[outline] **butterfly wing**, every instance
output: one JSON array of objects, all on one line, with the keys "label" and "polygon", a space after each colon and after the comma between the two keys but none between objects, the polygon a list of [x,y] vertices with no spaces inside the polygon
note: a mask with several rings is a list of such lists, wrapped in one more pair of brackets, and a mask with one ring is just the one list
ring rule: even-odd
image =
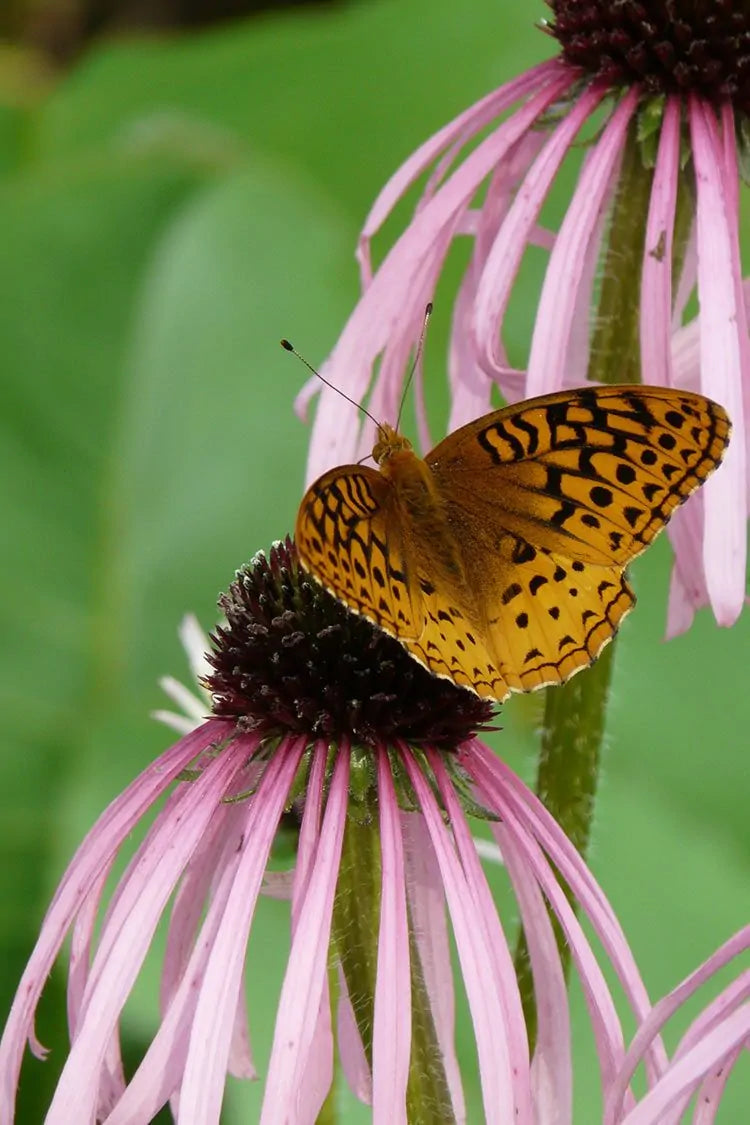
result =
[{"label": "butterfly wing", "polygon": [[719,463],[729,437],[729,420],[721,407],[698,395],[662,388],[593,387],[539,398],[483,417],[446,438],[427,458],[445,505],[446,518],[460,544],[467,580],[484,615],[479,627],[490,656],[510,690],[523,691],[563,681],[595,659],[635,601],[623,570],[664,527],[674,509],[696,489]]},{"label": "butterfly wing", "polygon": [[296,521],[295,542],[300,561],[332,594],[356,612],[366,617],[390,633],[413,633],[415,626],[401,536],[388,527],[388,514],[391,500],[389,482],[378,472],[366,466],[351,465],[334,469],[325,474],[310,487],[301,504]]},{"label": "butterfly wing", "polygon": [[592,387],[536,398],[480,418],[448,436],[425,458],[436,477],[441,494],[469,511],[474,522],[488,520],[526,542],[543,547],[562,556],[600,565],[626,565],[652,541],[675,510],[708,476],[720,462],[729,439],[730,422],[723,408],[698,394],[661,387]]},{"label": "butterfly wing", "polygon": [[392,484],[384,475],[366,466],[345,466],[329,471],[310,487],[299,509],[295,532],[295,543],[301,564],[334,596],[399,640],[413,656],[433,673],[490,698],[503,698],[510,689],[500,676],[474,624],[477,617],[471,594],[460,575],[451,570],[450,557],[441,564],[439,549],[424,529],[414,528],[397,501]]}]

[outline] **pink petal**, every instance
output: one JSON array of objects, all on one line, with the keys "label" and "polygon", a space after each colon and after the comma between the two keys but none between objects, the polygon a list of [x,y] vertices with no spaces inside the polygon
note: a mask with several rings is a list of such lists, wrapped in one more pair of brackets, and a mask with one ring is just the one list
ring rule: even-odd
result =
[{"label": "pink petal", "polygon": [[211,1125],[219,1120],[236,1006],[238,999],[250,926],[267,859],[284,805],[304,747],[301,739],[271,757],[255,797],[250,803],[248,821],[231,893],[218,930],[211,955],[200,987],[180,1095],[180,1125]]},{"label": "pink petal", "polygon": [[339,964],[338,972],[339,998],[337,1016],[338,1038],[338,1047],[341,1063],[348,1085],[358,1099],[368,1105],[372,1105],[372,1076],[360,1035],[343,971]]},{"label": "pink petal", "polygon": [[[299,1108],[298,1122],[313,1125],[333,1083],[333,1041],[328,980],[325,976],[320,1001],[313,1027],[307,1058],[302,1062],[296,1100]],[[306,896],[319,841],[328,747],[326,742],[318,742],[314,749],[306,793],[304,813],[299,837],[292,903],[292,942],[298,929],[300,912]]]},{"label": "pink petal", "polygon": [[[731,240],[732,272],[736,291],[737,323],[742,375],[741,385],[745,430],[750,424],[750,335],[748,331],[747,283],[743,281],[739,239],[740,217],[739,185],[740,176],[734,118],[731,104],[726,102],[722,104],[722,134],[724,161],[724,184],[728,211],[736,236]],[[750,460],[746,454],[747,488],[750,491]]]},{"label": "pink petal", "polygon": [[553,58],[532,68],[474,104],[422,144],[401,166],[380,191],[365,221],[357,253],[361,268],[364,288],[370,283],[372,276],[369,251],[370,241],[407,189],[430,164],[450,145],[461,145],[484,128],[494,119],[516,102],[539,89],[549,80],[559,76],[560,66],[559,60]]},{"label": "pink petal", "polygon": [[[344,329],[324,369],[326,376],[360,402],[366,391],[375,358],[385,349],[384,363],[387,367],[388,356],[402,356],[419,335],[426,298],[430,297],[458,219],[485,178],[538,117],[568,87],[570,75],[559,74],[477,146],[422,209],[386,257]],[[359,429],[351,424],[351,406],[325,387],[311,442],[308,464],[308,480],[313,479],[328,467],[356,458],[360,443]],[[391,377],[403,378],[403,368],[396,373],[394,363],[390,370]],[[537,80],[535,75],[528,88],[535,89]],[[379,377],[373,394],[378,394]]]},{"label": "pink petal", "polygon": [[639,90],[631,88],[618,104],[583,169],[573,198],[568,207],[549,261],[538,307],[528,369],[527,395],[531,396],[560,389],[564,384],[570,337],[574,320],[577,293],[581,282],[587,249],[612,182],[622,151],[629,122],[637,104]]},{"label": "pink petal", "polygon": [[666,639],[671,639],[687,631],[692,625],[695,615],[695,606],[686,586],[683,582],[679,570],[673,565],[670,581],[667,610]]},{"label": "pink petal", "polygon": [[[496,808],[509,828],[515,825],[517,846],[524,852],[528,865],[557,914],[568,939],[584,988],[596,1034],[605,1087],[611,1078],[613,1067],[622,1059],[622,1033],[609,991],[582,931],[547,864],[540,862],[535,840],[542,846],[590,920],[622,984],[637,1017],[643,1020],[650,1009],[648,997],[623,933],[609,904],[575,849],[535,795],[476,738],[462,753],[462,760],[471,776],[475,778],[490,806]],[[666,1067],[666,1054],[658,1037],[650,1046],[645,1058],[648,1073],[653,1080]]]},{"label": "pink petal", "polygon": [[93,1113],[101,1065],[121,1011],[149,948],[158,921],[182,871],[201,838],[216,806],[246,755],[237,741],[215,759],[195,781],[181,785],[180,801],[171,806],[174,814],[158,821],[139,851],[140,861],[137,868],[131,867],[130,877],[118,890],[117,901],[103,927],[84,995],[81,1023],[64,1066],[46,1119],[49,1125],[65,1125],[80,1116],[84,1118]]},{"label": "pink petal", "polygon": [[[261,1117],[261,1125],[281,1125],[284,1121],[295,1122],[298,1118],[290,1109],[295,1105],[300,1080],[312,1041],[325,981],[333,903],[338,874],[348,798],[349,754],[347,746],[341,745],[329,790],[325,813],[314,864],[301,908],[277,1011],[276,1023]],[[297,1106],[297,1116],[303,1107]]]},{"label": "pink petal", "polygon": [[726,407],[734,426],[733,435],[722,466],[706,483],[703,489],[705,508],[704,562],[707,587],[718,624],[732,625],[744,604],[746,554],[745,445],[746,441],[742,397],[742,358],[738,330],[738,296],[740,279],[734,277],[737,255],[733,245],[737,237],[736,225],[728,213],[723,185],[721,148],[713,112],[696,99],[690,99],[690,128],[697,187],[697,235],[700,312],[702,390]]},{"label": "pink petal", "polygon": [[[681,1109],[695,1090],[698,1078],[709,1074],[750,1039],[750,1005],[745,1005],[724,1020],[722,1024],[705,1036],[700,1042],[672,1064],[667,1072],[661,1079],[622,1120],[622,1125],[662,1125],[668,1112],[676,1106]],[[713,1122],[718,1105],[714,1105],[713,1112],[704,1114],[704,1122]]]},{"label": "pink petal", "polygon": [[554,933],[546,904],[537,883],[528,877],[528,869],[511,833],[500,822],[493,833],[501,843],[502,853],[519,906],[532,969],[537,1016],[536,1046],[531,1067],[531,1083],[535,1120],[546,1125],[568,1125],[572,1120],[572,1068],[570,1018],[566,983]]},{"label": "pink petal", "polygon": [[[691,996],[729,962],[750,946],[750,925],[736,934],[726,942],[703,964],[660,1001],[642,1018],[636,1034],[624,1059],[616,1081],[608,1093],[605,1121],[618,1121],[625,1090],[641,1059],[666,1023],[685,1002]],[[685,1038],[688,1045],[692,1045],[715,1015],[717,1009],[711,1006],[708,1020],[702,1015]],[[668,1069],[664,1059],[659,1069],[662,1075]],[[655,1086],[658,1075],[654,1075],[650,1084]],[[721,1015],[722,1008],[720,1003],[718,1011]]]},{"label": "pink petal", "polygon": [[726,1052],[717,1067],[705,1077],[696,1094],[693,1125],[712,1125],[725,1087],[735,1064],[747,1050],[747,1042],[741,1042],[734,1050]]},{"label": "pink petal", "polygon": [[[121,844],[146,810],[200,751],[231,729],[230,725],[219,721],[212,721],[183,738],[152,764],[119,796],[105,810],[78,849],[59,885],[41,928],[40,935],[18,988],[0,1043],[0,1117],[11,1117],[25,1037],[33,1034],[31,1029],[34,1011],[43,987],[64,938],[80,906],[98,877],[108,868]],[[32,1044],[40,1054],[42,1049],[32,1038]]]},{"label": "pink petal", "polygon": [[[163,1015],[167,1010],[190,958],[193,944],[201,922],[206,899],[216,872],[218,856],[223,849],[229,824],[237,810],[231,805],[219,804],[198,847],[188,863],[173,901],[162,973],[160,993],[160,1010]],[[233,847],[239,841],[239,831],[236,826],[231,832]]]},{"label": "pink petal", "polygon": [[[138,1125],[149,1122],[172,1095],[173,1114],[177,1107],[178,1098],[175,1094],[183,1076],[201,984],[214,949],[216,938],[233,889],[241,853],[236,847],[230,851],[215,883],[214,893],[204,921],[159,1027],[129,1084],[106,1121],[106,1125]],[[247,818],[249,806],[242,810]]]},{"label": "pink petal", "polygon": [[422,810],[440,868],[452,922],[467,995],[472,1015],[478,1052],[486,1125],[503,1125],[507,1122],[519,1120],[515,1114],[518,1091],[510,1060],[511,1053],[503,1001],[495,971],[495,958],[487,942],[485,927],[477,924],[478,905],[449,837],[433,795],[418,766],[413,761],[406,747],[403,754],[404,765]]},{"label": "pink petal", "polygon": [[406,1095],[411,1047],[411,995],[409,941],[407,922],[403,849],[398,806],[387,751],[382,746],[378,752],[378,800],[382,872],[376,984],[374,1008],[373,1057],[373,1122],[385,1125],[406,1125]]},{"label": "pink petal", "polygon": [[677,97],[669,97],[665,104],[648,214],[642,272],[640,308],[640,338],[642,381],[672,386],[671,365],[672,270],[673,237],[679,174],[679,161],[681,102]]},{"label": "pink petal", "polygon": [[237,1079],[255,1080],[258,1076],[253,1059],[251,1047],[248,1015],[246,999],[245,976],[243,971],[234,1017],[227,1066],[228,1073]]},{"label": "pink petal", "polygon": [[488,373],[496,372],[503,366],[502,357],[497,355],[497,326],[504,318],[514,282],[532,231],[536,225],[540,211],[563,160],[581,127],[595,109],[606,92],[604,87],[592,85],[585,90],[551,135],[523,180],[489,253],[477,289],[474,312],[473,329],[481,365]]},{"label": "pink petal", "polygon": [[[483,367],[474,340],[474,308],[477,290],[488,257],[521,182],[545,140],[544,131],[536,130],[523,135],[492,173],[480,208],[467,211],[464,218],[463,232],[471,235],[474,241],[472,255],[454,304],[448,366],[451,391],[451,411],[448,429],[452,431],[490,409],[492,386],[496,382],[503,392],[511,374],[500,333],[495,342],[497,362],[493,369]],[[519,386],[523,385],[525,374],[518,379]]]},{"label": "pink petal", "polygon": [[518,990],[515,966],[464,814],[441,757],[434,751],[428,751],[427,756],[438,783],[439,790],[450,821],[458,854],[476,902],[477,924],[485,926],[488,947],[492,950],[496,976],[499,982],[508,1033],[510,1064],[518,1087],[516,1112],[521,1120],[532,1117],[529,1070],[529,1055],[525,1020]]},{"label": "pink petal", "polygon": [[461,1075],[455,1048],[455,999],[442,878],[422,813],[401,813],[401,819],[405,850],[405,874],[412,924],[427,994],[431,997],[434,1026],[451,1094],[457,1125],[464,1125],[466,1114]]}]

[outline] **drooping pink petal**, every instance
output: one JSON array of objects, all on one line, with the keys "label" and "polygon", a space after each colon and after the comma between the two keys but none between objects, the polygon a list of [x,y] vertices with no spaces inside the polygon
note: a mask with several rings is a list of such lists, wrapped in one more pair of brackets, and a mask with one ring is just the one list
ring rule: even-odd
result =
[{"label": "drooping pink petal", "polygon": [[[592,339],[593,310],[596,286],[600,269],[601,248],[613,197],[616,191],[616,182],[613,178],[594,222],[587,244],[583,247],[580,277],[571,318],[568,345],[563,374],[563,388],[578,388],[585,380],[589,367]],[[593,155],[589,151],[584,159],[584,166]]]},{"label": "drooping pink petal", "polygon": [[691,225],[684,250],[682,267],[677,281],[672,318],[672,324],[673,332],[678,332],[682,326],[686,307],[697,283],[697,249],[696,226],[693,215],[691,218]]},{"label": "drooping pink petal", "polygon": [[677,511],[669,526],[669,536],[674,552],[674,559],[667,618],[667,637],[672,637],[688,628],[692,622],[696,610],[710,602],[703,568],[704,514],[704,502],[701,493],[693,496],[688,503]]},{"label": "drooping pink petal", "polygon": [[372,1076],[348,992],[345,975],[339,963],[338,972],[339,998],[337,1015],[338,1047],[341,1065],[350,1089],[360,1101],[367,1105],[372,1105]]},{"label": "drooping pink petal", "polygon": [[[302,1060],[297,1092],[297,1103],[304,1112],[300,1119],[300,1125],[306,1120],[315,1121],[333,1082],[333,1041],[328,980],[324,975],[322,991],[306,1058]],[[305,900],[317,852],[322,812],[328,744],[320,740],[314,747],[305,800],[305,807],[299,836],[292,897],[292,943],[297,932],[301,910]]]},{"label": "drooping pink petal", "polygon": [[[96,930],[96,920],[104,887],[111,869],[111,864],[98,878],[78,913],[73,927],[67,989],[67,1006],[70,1043],[74,1042],[79,1032],[91,963],[91,952]],[[102,1057],[99,1075],[96,1108],[97,1119],[105,1115],[124,1089],[125,1080],[117,1025],[115,1026]]]},{"label": "drooping pink petal", "polygon": [[473,238],[472,254],[454,304],[450,342],[448,372],[451,391],[451,409],[448,430],[453,430],[490,410],[492,388],[496,383],[507,398],[509,385],[522,387],[525,375],[511,370],[500,333],[496,333],[495,349],[497,364],[491,369],[484,366],[474,341],[474,309],[477,291],[489,255],[527,170],[544,144],[545,136],[542,130],[532,130],[520,139],[491,174],[481,206],[471,208],[465,212],[460,232]]},{"label": "drooping pink petal", "polygon": [[573,1072],[571,1050],[570,1015],[565,977],[547,907],[538,885],[529,875],[523,856],[517,847],[513,835],[502,823],[496,824],[494,834],[501,843],[502,853],[519,907],[532,970],[537,1017],[536,1044],[531,1066],[531,1089],[534,1107],[534,1120],[555,1125],[569,1125],[572,1120],[572,1088]]},{"label": "drooping pink petal", "polygon": [[444,894],[440,872],[427,828],[420,813],[401,813],[401,819],[405,850],[405,866],[406,886],[414,937],[421,965],[427,993],[431,998],[435,1030],[452,1099],[454,1116],[458,1125],[465,1125],[466,1113],[461,1074],[455,1047],[455,999]]},{"label": "drooping pink petal", "polygon": [[[699,1080],[724,1064],[750,1039],[750,1005],[745,1005],[726,1018],[721,1025],[705,1035],[699,1043],[674,1062],[660,1080],[622,1120],[622,1125],[662,1125],[673,1120],[677,1122],[681,1113],[695,1091]],[[717,1103],[711,1107],[704,1106],[703,1122],[707,1125],[712,1125],[719,1107]],[[677,1116],[671,1118],[670,1111],[676,1112]]]},{"label": "drooping pink petal", "polygon": [[411,1045],[411,995],[409,941],[407,923],[403,849],[398,806],[387,750],[381,746],[377,752],[378,800],[382,875],[376,982],[374,1006],[373,1055],[373,1121],[379,1125],[406,1125],[406,1097]]},{"label": "drooping pink petal", "polygon": [[234,847],[215,884],[212,899],[200,930],[158,1029],[131,1080],[105,1121],[105,1125],[144,1125],[151,1120],[168,1099],[172,1098],[172,1109],[178,1119],[179,1088],[183,1075],[200,987],[213,952],[217,934],[233,888],[241,851]]},{"label": "drooping pink petal", "polygon": [[[723,184],[730,226],[736,235],[729,241],[732,258],[732,276],[735,288],[735,302],[737,310],[737,328],[742,378],[740,387],[743,407],[743,433],[747,433],[750,423],[750,334],[748,330],[747,283],[743,281],[739,237],[741,213],[740,208],[739,187],[741,178],[733,109],[729,102],[724,102],[721,109],[723,165]],[[750,492],[750,459],[746,452],[746,493]]]},{"label": "drooping pink petal", "polygon": [[574,194],[561,225],[547,268],[538,307],[528,366],[527,396],[559,390],[564,385],[569,345],[576,306],[576,297],[582,276],[587,247],[608,194],[623,150],[627,129],[638,100],[638,88],[631,88],[618,104],[608,121],[594,149],[589,153]]},{"label": "drooping pink petal", "polygon": [[[623,1058],[622,1030],[608,988],[579,923],[571,911],[554,873],[538,852],[534,840],[538,841],[590,920],[622,984],[635,1015],[642,1021],[651,1008],[644,986],[621,928],[605,897],[573,846],[539,800],[501,760],[477,739],[462,748],[462,758],[489,806],[497,809],[509,830],[514,826],[517,846],[522,850],[528,870],[532,871],[558,917],[569,942],[584,990],[596,1036],[605,1089]],[[666,1052],[657,1037],[644,1054],[649,1078],[654,1081],[666,1066]]]},{"label": "drooping pink petal", "polygon": [[[430,296],[450,241],[445,232],[452,233],[462,212],[485,178],[544,110],[555,101],[570,83],[570,75],[558,72],[517,111],[477,146],[420,211],[386,257],[344,329],[324,369],[326,376],[360,402],[366,391],[374,360],[383,350],[386,367],[389,355],[400,355],[418,339],[426,297]],[[325,386],[321,393],[321,406],[312,435],[308,463],[308,481],[333,465],[356,459],[362,443],[358,425],[352,425],[351,406]],[[403,368],[396,372],[394,363],[392,374],[402,380]],[[536,89],[536,77],[528,89]]]},{"label": "drooping pink petal", "polygon": [[78,849],[62,879],[43,922],[39,938],[20,983],[0,1043],[0,1120],[5,1114],[10,1120],[25,1041],[28,1035],[35,1053],[42,1054],[43,1050],[33,1036],[33,1016],[39,997],[64,938],[81,904],[102,871],[110,865],[122,842],[148,808],[200,751],[231,730],[231,725],[220,721],[211,721],[178,742],[155,762],[149,765],[129,787],[108,806]]},{"label": "drooping pink petal", "polygon": [[[667,1022],[689,998],[721,969],[750,947],[750,925],[734,935],[671,992],[657,1003],[641,1020],[636,1034],[624,1059],[616,1080],[608,1092],[605,1117],[606,1122],[619,1122],[625,1091],[638,1065]],[[707,1013],[700,1016],[682,1040],[690,1049],[700,1039],[707,1027],[715,1026],[717,1016],[720,1020],[727,1005],[727,998],[719,998],[707,1009]],[[658,1085],[654,1078],[661,1077],[669,1068],[665,1057],[660,1066],[658,1076],[652,1076],[651,1087]],[[738,996],[733,986],[729,986],[730,1006],[743,998],[741,990]]]},{"label": "drooping pink petal", "polygon": [[707,1074],[697,1091],[695,1098],[695,1111],[692,1125],[713,1125],[724,1089],[730,1077],[735,1064],[747,1051],[747,1042],[741,1041],[735,1049],[726,1051],[715,1068]]},{"label": "drooping pink petal", "polygon": [[691,626],[695,616],[695,607],[692,599],[677,567],[673,566],[670,581],[667,609],[666,639],[671,639],[687,631]]},{"label": "drooping pink petal", "polygon": [[508,1032],[509,1060],[517,1087],[516,1112],[519,1120],[532,1119],[527,1033],[514,963],[464,814],[441,757],[433,750],[428,750],[427,756],[437,781],[440,793],[451,824],[457,852],[476,903],[476,924],[484,926],[488,946],[491,950]]},{"label": "drooping pink petal", "polygon": [[733,423],[733,435],[722,466],[704,485],[705,522],[704,559],[706,582],[714,613],[719,624],[732,625],[744,604],[746,556],[746,441],[742,395],[742,358],[738,330],[738,304],[739,280],[733,276],[738,255],[731,244],[737,239],[736,223],[728,212],[722,180],[723,161],[717,123],[711,110],[692,97],[689,104],[690,131],[697,188],[697,233],[702,391],[725,407]]},{"label": "drooping pink petal", "polygon": [[451,146],[461,146],[513,104],[542,87],[549,79],[558,77],[561,69],[559,60],[552,59],[531,68],[515,79],[494,91],[470,107],[427,140],[407,159],[382,188],[371,208],[365,221],[357,252],[365,288],[372,278],[370,255],[370,241],[407,189],[437,157]]},{"label": "drooping pink petal", "polygon": [[673,238],[679,176],[681,103],[677,97],[669,97],[665,103],[651,193],[646,230],[640,294],[640,338],[642,382],[669,386],[673,384],[671,365],[672,358],[671,345]]},{"label": "drooping pink petal", "polygon": [[478,1053],[486,1125],[502,1125],[515,1119],[518,1094],[517,1084],[511,1063],[511,1052],[505,1007],[499,991],[499,985],[494,968],[493,952],[487,944],[485,927],[477,924],[477,902],[450,839],[434,797],[420,770],[412,760],[410,752],[404,748],[403,762],[421,808],[439,864],[473,1021]]},{"label": "drooping pink petal", "polygon": [[503,321],[516,277],[531,231],[536,225],[540,211],[563,160],[580,129],[606,93],[604,86],[592,85],[585,90],[552,133],[520,185],[486,260],[475,298],[473,328],[480,363],[485,371],[499,374],[503,366],[503,357],[497,354],[498,326]]},{"label": "drooping pink petal", "polygon": [[240,858],[229,899],[221,920],[212,952],[200,987],[180,1095],[180,1125],[211,1125],[219,1119],[235,1012],[243,970],[247,939],[268,856],[283,808],[304,747],[304,740],[300,739],[275,754],[268,762],[254,799],[249,804],[248,820],[241,847]]},{"label": "drooping pink petal", "polygon": [[[341,745],[330,785],[324,818],[313,867],[301,908],[277,1011],[276,1023],[261,1116],[261,1125],[278,1125],[282,1122],[308,1121],[306,1110],[297,1103],[299,1085],[312,1039],[325,981],[333,904],[341,854],[348,796],[349,758],[348,747]],[[288,1109],[296,1104],[296,1118]],[[298,1116],[304,1109],[305,1117]]]},{"label": "drooping pink petal", "polygon": [[520,855],[528,873],[533,875],[558,919],[569,946],[583,989],[595,1037],[603,1088],[611,1084],[624,1055],[624,1038],[615,1006],[602,972],[580,925],[559,883],[558,878],[529,831],[516,814],[523,811],[512,799],[499,794],[481,769],[477,776],[480,783],[480,792],[497,803],[498,812]]},{"label": "drooping pink petal", "polygon": [[117,900],[103,926],[84,994],[79,1026],[56,1088],[47,1117],[48,1125],[64,1125],[80,1115],[83,1119],[94,1113],[99,1083],[100,1068],[118,1019],[148,950],[156,927],[166,904],[187,862],[201,839],[215,808],[243,760],[241,750],[238,758],[236,745],[231,745],[194,781],[181,787],[179,802],[172,806],[176,815],[160,820],[139,851],[139,867],[132,866],[130,878],[119,886]]},{"label": "drooping pink petal", "polygon": [[227,1066],[228,1073],[237,1079],[252,1080],[257,1079],[258,1075],[253,1059],[250,1037],[249,1020],[246,999],[245,973],[243,972],[238,993],[238,999],[234,1016]]}]

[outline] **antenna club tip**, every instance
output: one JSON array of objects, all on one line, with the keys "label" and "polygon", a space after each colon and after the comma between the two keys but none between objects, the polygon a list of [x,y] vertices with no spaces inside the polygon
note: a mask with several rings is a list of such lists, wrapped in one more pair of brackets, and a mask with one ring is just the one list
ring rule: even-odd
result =
[{"label": "antenna club tip", "polygon": [[425,308],[425,317],[429,317],[433,311],[433,302],[428,302]]},{"label": "antenna club tip", "polygon": [[293,346],[289,340],[283,337],[280,341],[281,347],[290,352],[293,352],[294,350]]}]

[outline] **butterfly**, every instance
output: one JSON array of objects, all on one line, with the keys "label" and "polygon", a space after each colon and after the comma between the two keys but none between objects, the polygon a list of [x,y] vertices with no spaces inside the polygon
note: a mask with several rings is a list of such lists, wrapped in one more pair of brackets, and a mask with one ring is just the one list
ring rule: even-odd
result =
[{"label": "butterfly", "polygon": [[624,569],[663,529],[673,512],[719,466],[732,429],[724,408],[701,395],[670,388],[628,385],[590,387],[538,397],[488,414],[451,433],[422,460],[407,439],[389,424],[380,424],[372,455],[378,467],[347,465],[327,471],[309,488],[300,505],[294,534],[302,567],[345,605],[396,638],[427,669],[486,698],[502,701],[509,695],[563,682],[596,659],[636,601]]}]

